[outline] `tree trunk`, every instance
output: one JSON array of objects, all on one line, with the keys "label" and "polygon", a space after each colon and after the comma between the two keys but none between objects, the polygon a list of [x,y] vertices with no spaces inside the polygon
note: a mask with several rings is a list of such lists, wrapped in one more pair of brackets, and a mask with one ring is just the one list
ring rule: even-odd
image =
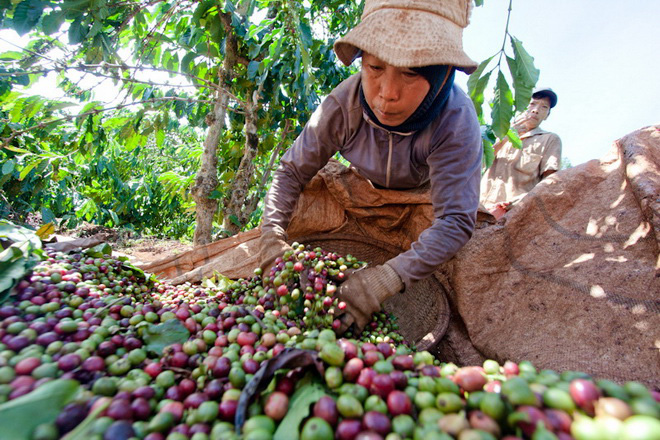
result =
[{"label": "tree trunk", "polygon": [[217,170],[217,150],[223,132],[230,93],[226,90],[230,85],[238,58],[238,46],[231,22],[231,14],[222,14],[221,19],[226,32],[225,55],[222,68],[219,75],[219,83],[220,89],[213,113],[207,116],[207,121],[209,128],[204,144],[204,150],[201,161],[201,165],[191,192],[196,204],[196,224],[193,242],[195,246],[203,245],[212,242],[212,231],[213,219],[218,208],[218,200],[209,198],[218,185]]},{"label": "tree trunk", "polygon": [[196,204],[196,224],[193,243],[196,246],[207,244],[212,241],[212,229],[213,219],[218,207],[218,200],[210,198],[211,193],[215,190],[218,184],[217,171],[217,149],[223,133],[224,123],[229,96],[222,90],[214,108],[214,112],[206,118],[210,124],[204,143],[204,149],[201,160],[201,165],[195,179],[195,183],[191,192]]},{"label": "tree trunk", "polygon": [[254,175],[255,169],[254,160],[256,156],[259,143],[256,124],[258,104],[256,92],[254,102],[246,104],[245,113],[246,120],[245,125],[245,134],[246,138],[244,152],[243,156],[229,192],[229,197],[225,199],[225,203],[223,211],[223,230],[229,235],[235,235],[246,225],[250,217],[256,206],[253,207],[248,197],[252,179]]}]

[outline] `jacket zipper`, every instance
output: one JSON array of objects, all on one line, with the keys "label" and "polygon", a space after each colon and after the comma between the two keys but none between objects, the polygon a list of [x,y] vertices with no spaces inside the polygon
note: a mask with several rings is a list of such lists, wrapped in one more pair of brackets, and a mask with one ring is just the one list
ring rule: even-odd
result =
[{"label": "jacket zipper", "polygon": [[393,144],[392,139],[392,132],[388,131],[388,135],[389,147],[387,164],[386,175],[386,187],[389,188],[390,186],[391,169],[392,153]]},{"label": "jacket zipper", "polygon": [[375,124],[363,111],[363,115],[367,123],[378,129],[385,131],[388,135],[388,155],[386,175],[386,183],[385,187],[388,188],[390,187],[392,159],[393,149],[393,134],[397,134],[403,136],[409,136],[413,134],[413,132],[393,132],[385,129]]}]

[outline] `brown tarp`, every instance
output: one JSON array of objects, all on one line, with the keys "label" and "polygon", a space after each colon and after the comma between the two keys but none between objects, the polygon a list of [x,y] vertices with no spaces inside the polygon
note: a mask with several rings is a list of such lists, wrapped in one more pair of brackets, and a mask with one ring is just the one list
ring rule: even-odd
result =
[{"label": "brown tarp", "polygon": [[[458,363],[472,364],[485,358],[532,361],[538,368],[581,371],[621,381],[635,379],[657,388],[660,384],[660,269],[658,242],[660,226],[660,126],[651,126],[628,135],[614,143],[609,154],[602,158],[556,173],[543,181],[497,223],[488,213],[479,212],[479,226],[470,242],[436,273],[448,297],[452,315],[446,335],[437,346],[436,353]],[[350,234],[368,237],[405,250],[431,222],[433,213],[427,190],[397,191],[375,189],[370,183],[334,160],[309,183],[300,199],[288,232],[291,240],[314,234]],[[141,267],[175,283],[199,281],[217,271],[231,278],[249,277],[257,263],[255,259],[259,230],[254,230]]]},{"label": "brown tarp", "polygon": [[448,277],[453,291],[452,296],[474,346],[487,357],[498,359],[528,359],[541,368],[582,371],[621,381],[635,379],[656,387],[660,386],[660,272],[658,242],[660,227],[660,126],[637,131],[617,141],[607,156],[554,174],[542,182],[496,225],[477,230],[472,239],[452,261]]}]

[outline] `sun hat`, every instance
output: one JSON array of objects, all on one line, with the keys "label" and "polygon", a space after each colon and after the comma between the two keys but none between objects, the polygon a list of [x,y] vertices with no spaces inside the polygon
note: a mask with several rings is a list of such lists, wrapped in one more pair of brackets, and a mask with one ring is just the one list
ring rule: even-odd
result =
[{"label": "sun hat", "polygon": [[549,99],[551,108],[553,108],[557,105],[558,98],[555,92],[550,88],[538,88],[533,91],[532,98],[539,99],[545,97]]},{"label": "sun hat", "polygon": [[343,37],[334,43],[334,49],[339,59],[348,67],[363,51],[373,55],[389,64],[399,67],[415,67],[441,64],[454,66],[470,75],[478,65],[464,53],[462,45],[463,29],[468,25],[472,6],[472,0],[366,0],[360,23]]}]

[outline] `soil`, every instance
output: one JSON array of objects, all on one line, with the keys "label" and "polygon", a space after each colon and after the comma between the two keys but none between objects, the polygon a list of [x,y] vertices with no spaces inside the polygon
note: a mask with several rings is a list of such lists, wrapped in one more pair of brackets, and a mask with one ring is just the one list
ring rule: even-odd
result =
[{"label": "soil", "polygon": [[139,235],[130,230],[109,228],[85,223],[72,230],[61,229],[56,231],[55,238],[59,241],[65,241],[80,238],[98,237],[110,245],[115,256],[127,256],[132,265],[140,265],[185,252],[193,248],[192,244],[173,239]]}]

